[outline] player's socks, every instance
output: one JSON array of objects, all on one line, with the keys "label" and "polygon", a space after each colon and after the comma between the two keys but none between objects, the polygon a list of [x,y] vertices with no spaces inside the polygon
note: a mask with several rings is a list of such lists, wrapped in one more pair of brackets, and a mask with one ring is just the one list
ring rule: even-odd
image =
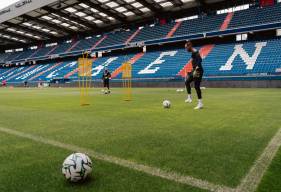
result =
[{"label": "player's socks", "polygon": [[188,96],[186,100],[184,101],[187,103],[192,103],[192,98],[190,94],[188,94]]},{"label": "player's socks", "polygon": [[201,109],[203,108],[203,104],[202,99],[199,99],[198,104],[194,109],[196,110]]}]

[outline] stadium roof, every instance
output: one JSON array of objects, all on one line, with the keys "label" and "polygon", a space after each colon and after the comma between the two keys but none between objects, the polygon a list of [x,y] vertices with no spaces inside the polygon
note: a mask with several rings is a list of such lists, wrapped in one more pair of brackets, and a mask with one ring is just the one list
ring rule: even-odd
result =
[{"label": "stadium roof", "polygon": [[161,17],[168,13],[174,13],[192,8],[205,7],[215,3],[222,2],[224,0],[50,0],[46,1],[38,0],[22,0],[4,9],[0,10],[0,45],[5,46],[15,45],[20,46],[20,45],[33,44],[45,41],[65,38],[74,36],[78,34],[89,34],[102,32],[106,29],[123,26],[140,21],[152,19],[156,17]]}]

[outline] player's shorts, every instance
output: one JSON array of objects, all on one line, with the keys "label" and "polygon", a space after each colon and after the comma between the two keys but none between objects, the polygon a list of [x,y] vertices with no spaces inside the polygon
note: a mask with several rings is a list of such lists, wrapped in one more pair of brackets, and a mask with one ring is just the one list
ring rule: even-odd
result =
[{"label": "player's shorts", "polygon": [[104,82],[104,87],[107,87],[109,84],[109,79],[105,79]]}]

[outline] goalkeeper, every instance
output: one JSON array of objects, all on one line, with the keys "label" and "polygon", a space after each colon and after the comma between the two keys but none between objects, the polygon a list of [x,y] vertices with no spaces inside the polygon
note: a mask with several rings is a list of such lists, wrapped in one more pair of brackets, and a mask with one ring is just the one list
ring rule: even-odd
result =
[{"label": "goalkeeper", "polygon": [[203,109],[202,94],[200,86],[202,80],[204,69],[203,71],[202,62],[202,58],[199,52],[194,47],[193,49],[193,45],[191,41],[188,41],[185,45],[186,50],[192,54],[191,58],[192,60],[192,71],[187,74],[185,83],[188,95],[188,96],[185,102],[187,103],[191,103],[192,102],[191,91],[191,84],[193,80],[194,82],[194,86],[197,93],[198,100],[198,104],[194,109]]}]

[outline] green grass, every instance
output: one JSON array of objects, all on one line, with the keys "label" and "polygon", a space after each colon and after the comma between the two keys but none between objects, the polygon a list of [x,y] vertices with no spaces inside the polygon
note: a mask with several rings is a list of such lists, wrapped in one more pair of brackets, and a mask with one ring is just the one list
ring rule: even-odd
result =
[{"label": "green grass", "polygon": [[179,185],[175,183],[163,180],[117,166],[99,161],[94,161],[94,172],[91,177],[85,183],[79,184],[71,184],[65,181],[60,172],[61,168],[61,164],[65,157],[69,155],[69,151],[62,150],[38,143],[8,135],[0,135],[0,150],[1,154],[0,163],[1,164],[0,169],[1,173],[0,180],[0,191],[3,192],[13,191],[18,192],[55,192],[72,191],[76,192],[83,191],[108,192],[121,192],[128,191],[141,192],[145,191],[149,192],[160,191],[180,192],[185,191],[200,192],[204,192],[204,191],[187,186]]},{"label": "green grass", "polygon": [[265,175],[258,189],[258,192],[268,192],[269,190],[273,192],[277,192],[281,191],[281,150],[280,148],[279,152],[269,168],[269,169]]},{"label": "green grass", "polygon": [[[120,89],[114,89],[112,95],[102,95],[99,90],[91,92],[91,107],[79,107],[79,89],[48,89],[44,90],[32,89],[0,89],[0,126],[87,148],[106,154],[191,176],[217,184],[236,187],[247,173],[255,160],[262,152],[271,138],[281,126],[281,93],[280,89],[208,89],[204,91],[204,99],[205,109],[201,111],[193,111],[196,101],[192,104],[184,104],[185,94],[176,93],[175,89],[135,89],[132,103],[123,101]],[[60,166],[63,160],[70,152],[54,148],[0,133],[1,151],[0,162],[0,191],[18,191],[22,188],[26,191],[40,191],[40,186],[49,191],[68,191],[72,188],[78,191],[200,191],[196,189],[170,182],[106,163],[97,161],[93,180],[84,185],[74,186],[66,184],[60,174]],[[172,108],[168,110],[162,109],[162,102],[165,98],[172,101]],[[276,186],[269,181],[263,180],[263,186]],[[281,179],[279,174],[272,172],[278,177],[276,182]],[[8,165],[5,165],[6,157],[9,157]]]}]

